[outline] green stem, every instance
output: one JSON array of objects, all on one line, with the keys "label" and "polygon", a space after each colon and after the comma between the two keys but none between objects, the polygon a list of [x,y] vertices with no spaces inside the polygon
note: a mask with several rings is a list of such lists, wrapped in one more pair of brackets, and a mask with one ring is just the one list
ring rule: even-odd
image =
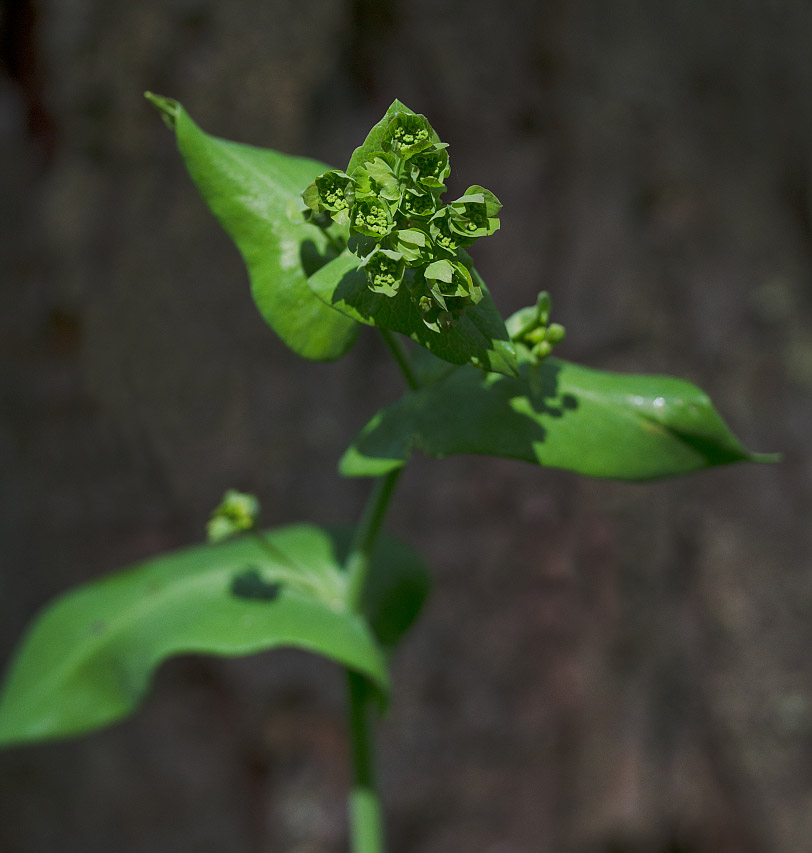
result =
[{"label": "green stem", "polygon": [[352,609],[362,612],[363,595],[372,561],[372,552],[390,501],[402,469],[399,468],[376,480],[356,532],[345,566],[348,577],[348,603]]},{"label": "green stem", "polygon": [[[352,785],[349,801],[349,816],[352,853],[384,853],[385,847],[382,809],[375,782],[374,763],[374,735],[369,717],[369,689],[364,676],[347,669],[349,708],[348,726],[351,743],[352,771]],[[400,474],[401,469],[396,469],[375,482],[354,537],[345,565],[348,581],[347,600],[350,608],[362,614],[364,593],[372,563],[372,554]],[[415,389],[418,383],[405,353],[391,334],[385,330],[380,330],[400,368],[409,387]]]},{"label": "green stem", "polygon": [[408,360],[407,355],[394,335],[388,330],[380,328],[379,330],[385,342],[389,348],[402,372],[405,380],[410,389],[414,390],[419,387],[419,383]]},{"label": "green stem", "polygon": [[374,737],[369,717],[368,700],[368,686],[364,677],[348,669],[349,725],[352,753],[353,780],[349,800],[349,817],[351,832],[351,853],[384,853],[385,848],[383,815],[379,796],[377,792],[374,769]]}]

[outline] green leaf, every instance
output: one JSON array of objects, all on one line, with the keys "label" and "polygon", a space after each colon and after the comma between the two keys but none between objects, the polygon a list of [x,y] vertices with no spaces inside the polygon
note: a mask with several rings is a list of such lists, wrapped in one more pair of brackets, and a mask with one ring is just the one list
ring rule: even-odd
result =
[{"label": "green leaf", "polygon": [[[402,637],[415,621],[430,589],[430,575],[421,558],[410,546],[389,536],[380,536],[372,553],[372,567],[363,591],[363,611],[378,641],[389,654],[393,651]],[[340,563],[344,565],[352,543],[352,528],[331,529]]]},{"label": "green leaf", "polygon": [[[154,558],[65,594],[43,610],[22,642],[10,667],[0,701],[0,745],[80,734],[108,724],[134,711],[147,692],[152,673],[163,660],[175,654],[203,653],[227,656],[245,655],[282,646],[295,647],[321,654],[368,677],[384,695],[389,687],[384,654],[366,620],[347,608],[345,575],[341,567],[350,536],[350,530],[325,530],[309,525],[294,525],[212,546],[197,546]],[[393,645],[415,616],[427,587],[423,563],[405,546],[385,538],[373,558],[372,572],[381,578],[367,603],[369,622],[386,649]],[[392,606],[399,590],[405,590],[404,610],[393,614]]]},{"label": "green leaf", "polygon": [[704,392],[686,381],[670,377],[602,372],[551,358],[536,366],[523,362],[519,378],[484,374],[467,368],[457,369],[435,384],[418,389],[377,414],[354,441],[341,460],[340,471],[347,476],[377,476],[402,466],[415,449],[435,458],[450,454],[482,454],[514,458],[596,477],[642,481],[739,461],[772,462],[777,457],[750,453],[729,430]]},{"label": "green leaf", "polygon": [[189,173],[207,204],[238,247],[248,268],[253,297],[263,317],[284,342],[299,355],[314,360],[331,360],[340,357],[351,347],[358,333],[357,325],[316,298],[306,284],[307,274],[336,255],[322,229],[304,220],[299,213],[302,191],[329,167],[316,161],[225,140],[206,134],[193,121],[179,103],[147,93],[147,97],[161,112],[176,134],[177,142]]},{"label": "green leaf", "polygon": [[457,365],[471,364],[490,371],[512,375],[517,374],[517,359],[515,349],[509,338],[503,321],[480,277],[475,270],[471,270],[474,282],[483,292],[483,297],[477,304],[467,307],[453,326],[440,332],[427,328],[420,310],[405,287],[400,287],[393,297],[369,291],[364,271],[359,269],[359,259],[349,252],[345,252],[323,267],[307,280],[316,295],[334,308],[359,322],[395,331],[408,336],[440,358]]},{"label": "green leaf", "polygon": [[395,99],[379,122],[373,126],[362,145],[355,149],[351,157],[346,170],[347,174],[352,175],[355,169],[362,165],[383,149],[384,132],[394,116],[400,113],[415,115],[413,111],[401,102]]}]

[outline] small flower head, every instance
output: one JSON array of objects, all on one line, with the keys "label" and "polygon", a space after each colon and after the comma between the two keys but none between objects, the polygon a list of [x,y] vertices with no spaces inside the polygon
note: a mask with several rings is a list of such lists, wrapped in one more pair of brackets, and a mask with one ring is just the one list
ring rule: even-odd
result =
[{"label": "small flower head", "polygon": [[401,254],[392,250],[378,248],[367,257],[362,265],[367,277],[368,286],[371,291],[391,297],[396,294],[403,279],[406,267],[405,260]]},{"label": "small flower head", "polygon": [[411,156],[408,162],[411,178],[415,183],[436,189],[444,188],[444,183],[450,174],[450,163],[446,144],[439,143]]},{"label": "small flower head", "polygon": [[475,304],[482,299],[482,290],[474,281],[468,268],[459,261],[452,261],[443,259],[431,263],[424,272],[424,278],[431,294],[438,305],[446,311],[449,307],[448,300],[464,300],[464,304]]},{"label": "small flower head", "polygon": [[384,132],[381,144],[384,151],[389,151],[402,158],[408,158],[432,145],[437,139],[436,134],[425,116],[408,113],[397,113],[388,124]]},{"label": "small flower head", "polygon": [[465,240],[461,236],[451,229],[450,222],[450,216],[451,212],[450,207],[444,206],[437,211],[431,218],[429,222],[429,232],[436,246],[443,251],[451,255],[455,254],[460,246],[465,245]]},{"label": "small flower head", "polygon": [[480,237],[492,235],[500,226],[498,213],[502,205],[493,193],[479,186],[474,186],[469,188],[463,196],[450,204],[449,226],[452,230],[466,241],[472,241]]},{"label": "small flower head", "polygon": [[427,219],[434,215],[437,210],[437,206],[438,202],[437,197],[433,192],[417,187],[408,187],[404,191],[400,201],[399,212],[408,219]]},{"label": "small flower head", "polygon": [[254,495],[241,492],[231,489],[226,491],[222,501],[213,512],[207,527],[207,535],[208,541],[213,543],[225,540],[239,533],[253,528],[260,511],[259,501]]},{"label": "small flower head", "polygon": [[357,200],[352,209],[350,221],[351,232],[355,232],[378,239],[385,237],[392,229],[393,223],[391,214],[388,204],[376,196],[368,196]]},{"label": "small flower head", "polygon": [[548,292],[544,291],[538,294],[536,305],[521,309],[512,315],[506,322],[506,327],[512,340],[523,347],[533,361],[539,362],[550,354],[555,346],[565,338],[565,329],[560,323],[550,323],[550,298]]},{"label": "small flower head", "polygon": [[334,219],[346,219],[354,199],[354,185],[352,179],[342,171],[332,170],[321,174],[303,193],[304,204],[317,214],[326,212]]}]

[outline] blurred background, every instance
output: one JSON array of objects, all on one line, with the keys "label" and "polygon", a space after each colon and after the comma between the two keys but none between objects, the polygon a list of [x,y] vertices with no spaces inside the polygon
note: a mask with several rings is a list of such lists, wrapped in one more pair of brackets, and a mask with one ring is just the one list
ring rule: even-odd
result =
[{"label": "blurred background", "polygon": [[[473,258],[505,315],[551,290],[554,318],[569,329],[559,355],[604,369],[672,373],[702,385],[749,448],[786,454],[781,466],[737,466],[652,485],[612,484],[507,461],[460,457],[408,467],[388,527],[416,544],[434,568],[433,597],[395,660],[395,708],[380,727],[379,763],[393,853],[799,853],[812,849],[812,455],[812,7],[803,0],[435,2],[424,0],[2,0],[0,29],[0,665],[39,606],[70,586],[161,550],[200,541],[208,514],[228,486],[259,494],[266,524],[353,521],[369,483],[338,479],[334,463],[357,428],[398,393],[401,380],[376,336],[366,332],[345,360],[327,366],[301,362],[267,330],[252,303],[239,255],[196,195],[167,130],[141,94],[147,88],[179,99],[209,133],[342,165],[395,96],[427,115],[452,150],[451,198],[474,182],[491,188],[504,203],[501,232],[475,246]],[[332,664],[281,651],[239,662],[185,657],[164,665],[140,714],[83,740],[0,753],[0,849],[5,853],[335,853],[346,849],[343,680]]]}]

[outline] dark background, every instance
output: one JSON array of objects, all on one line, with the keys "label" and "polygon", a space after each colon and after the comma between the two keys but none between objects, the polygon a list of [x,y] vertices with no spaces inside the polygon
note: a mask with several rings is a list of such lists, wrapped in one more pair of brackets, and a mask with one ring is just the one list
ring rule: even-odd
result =
[{"label": "dark background", "polygon": [[[4,76],[0,76],[0,661],[4,661],[37,607],[72,585],[163,549],[200,540],[208,512],[228,486],[257,491],[267,523],[352,521],[369,484],[338,479],[334,462],[356,429],[397,393],[401,381],[376,337],[366,333],[345,360],[328,366],[301,362],[267,331],[253,306],[239,256],[199,200],[164,125],[140,96],[146,88],[178,98],[208,132],[341,165],[395,96],[428,116],[453,152],[452,193],[478,182],[504,202],[501,232],[474,247],[475,260],[504,315],[551,290],[556,318],[569,328],[561,356],[606,369],[673,373],[701,384],[750,448],[786,454],[780,467],[737,466],[652,485],[615,485],[501,460],[458,458],[409,466],[389,526],[415,543],[433,565],[436,587],[422,619],[397,656],[395,710],[380,727],[380,765],[393,853],[627,853],[799,853],[812,849],[812,524],[812,459],[808,450],[812,405],[812,6],[800,0],[468,2],[295,0],[4,0],[0,22]],[[329,663],[285,651],[238,662],[186,657],[163,666],[144,709],[132,719],[89,738],[0,754],[0,850],[4,853],[282,853],[332,853],[346,848],[342,680]]]}]

